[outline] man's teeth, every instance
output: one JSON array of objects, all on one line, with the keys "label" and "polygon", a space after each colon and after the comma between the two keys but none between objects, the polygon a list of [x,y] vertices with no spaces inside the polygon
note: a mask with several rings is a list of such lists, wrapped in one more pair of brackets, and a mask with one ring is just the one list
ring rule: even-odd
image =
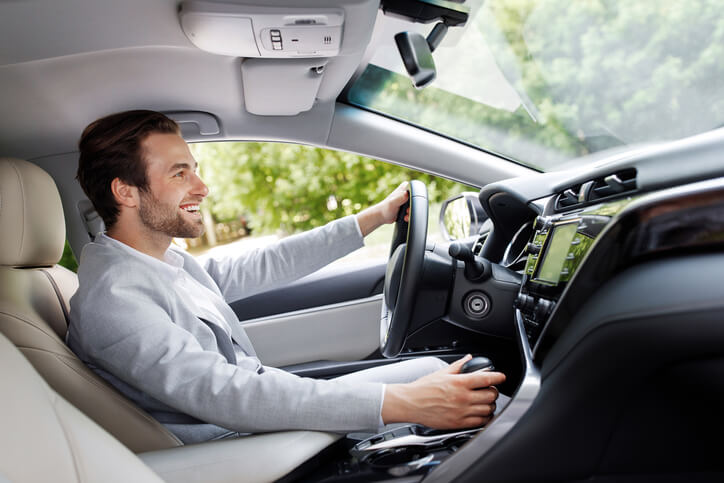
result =
[{"label": "man's teeth", "polygon": [[184,210],[188,212],[195,213],[199,211],[199,205],[187,205],[180,207]]}]

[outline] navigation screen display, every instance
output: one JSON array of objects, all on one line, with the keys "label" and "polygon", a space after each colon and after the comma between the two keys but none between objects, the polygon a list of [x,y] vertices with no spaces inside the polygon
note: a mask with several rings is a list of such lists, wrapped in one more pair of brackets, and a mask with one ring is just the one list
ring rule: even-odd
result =
[{"label": "navigation screen display", "polygon": [[578,219],[574,222],[555,225],[547,243],[547,247],[537,275],[535,278],[540,281],[555,284],[559,282],[561,276],[561,272],[567,256],[570,250],[571,243],[576,233],[578,225]]}]

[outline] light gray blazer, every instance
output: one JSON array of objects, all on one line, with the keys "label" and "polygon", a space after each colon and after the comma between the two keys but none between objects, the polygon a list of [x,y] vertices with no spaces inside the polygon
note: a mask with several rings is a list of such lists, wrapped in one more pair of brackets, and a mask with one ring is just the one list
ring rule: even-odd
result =
[{"label": "light gray blazer", "polygon": [[[293,429],[348,431],[376,429],[379,425],[383,389],[381,384],[307,379],[261,365],[245,332],[231,309],[224,301],[234,301],[297,279],[362,246],[362,238],[355,217],[347,217],[305,233],[285,238],[271,246],[219,260],[209,259],[202,266],[191,256],[180,250],[170,249],[166,258],[177,266],[157,260],[104,235],[83,247],[78,275],[80,287],[71,300],[70,323],[67,342],[77,355],[125,394],[163,422],[178,423],[179,413],[238,432],[256,432]],[[204,296],[212,298],[226,320],[217,322],[236,342],[237,364],[232,366],[220,352],[213,332],[199,317],[193,301],[180,298],[173,287],[184,271],[204,286]]]}]

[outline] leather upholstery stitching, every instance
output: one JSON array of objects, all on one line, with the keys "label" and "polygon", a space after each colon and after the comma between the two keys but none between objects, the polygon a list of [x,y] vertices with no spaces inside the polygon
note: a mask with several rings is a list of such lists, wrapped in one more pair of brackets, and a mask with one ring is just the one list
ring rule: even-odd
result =
[{"label": "leather upholstery stitching", "polygon": [[65,300],[53,276],[45,269],[40,268],[39,271],[45,274],[54,290],[55,293],[59,301],[64,317],[66,321],[66,328],[70,322],[68,310],[65,303]]},{"label": "leather upholstery stitching", "polygon": [[25,223],[26,215],[25,210],[26,206],[25,202],[24,187],[23,180],[19,170],[15,162],[9,162],[10,166],[15,172],[18,178],[21,195],[22,203],[21,226],[20,235],[21,233],[20,243],[18,249],[18,258],[22,261],[22,253],[24,246]]},{"label": "leather upholstery stitching", "polygon": [[51,333],[49,333],[41,327],[35,324],[34,322],[14,313],[12,313],[0,310],[0,315],[4,315],[17,320],[39,331],[45,335],[54,342],[57,346],[63,348],[60,350],[65,350],[72,354],[72,352],[63,342],[51,328]]}]

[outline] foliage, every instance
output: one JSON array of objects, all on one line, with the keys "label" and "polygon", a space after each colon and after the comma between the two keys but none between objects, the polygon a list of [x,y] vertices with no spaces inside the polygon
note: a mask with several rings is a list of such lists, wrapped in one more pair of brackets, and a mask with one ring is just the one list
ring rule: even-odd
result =
[{"label": "foliage", "polygon": [[192,149],[200,167],[200,173],[210,190],[208,201],[212,213],[217,221],[223,222],[245,217],[255,234],[274,232],[279,229],[288,234],[320,226],[334,219],[355,213],[381,200],[403,181],[418,178],[427,184],[430,202],[438,202],[452,195],[471,188],[448,180],[349,153],[301,145],[273,143],[210,143],[193,145]]},{"label": "foliage", "polygon": [[69,244],[66,239],[63,253],[61,258],[58,264],[74,272],[77,272],[78,264],[76,259],[71,249]]}]

